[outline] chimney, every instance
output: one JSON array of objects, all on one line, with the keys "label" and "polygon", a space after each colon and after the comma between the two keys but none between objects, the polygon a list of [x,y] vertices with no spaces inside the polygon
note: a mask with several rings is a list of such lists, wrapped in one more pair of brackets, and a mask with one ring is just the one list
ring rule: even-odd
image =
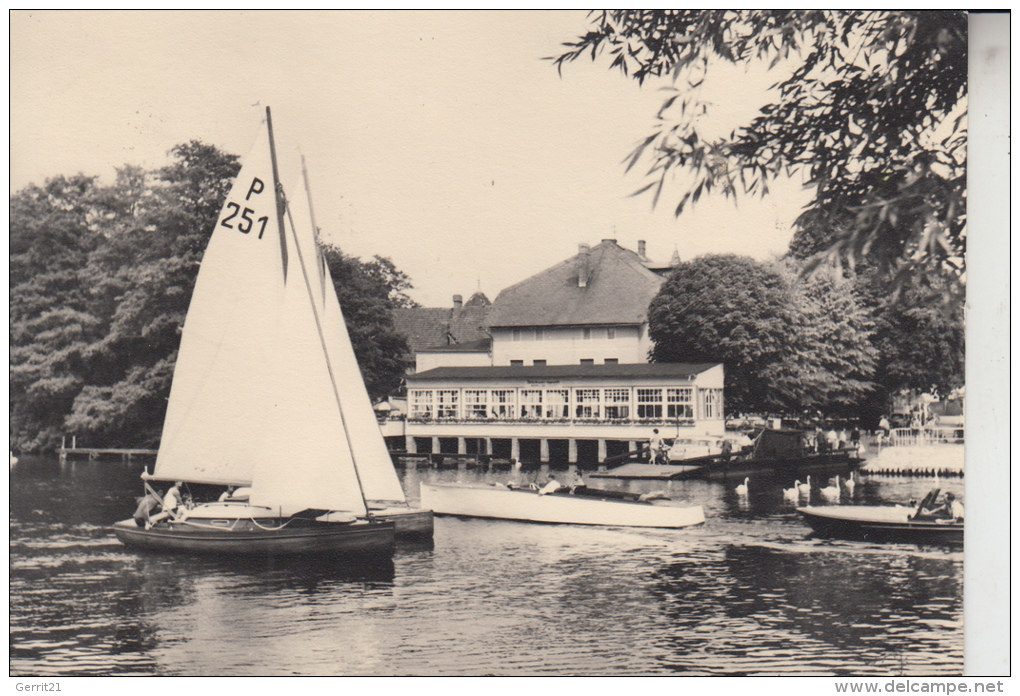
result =
[{"label": "chimney", "polygon": [[462,307],[463,301],[462,295],[457,294],[453,296],[453,309],[456,311],[460,311]]},{"label": "chimney", "polygon": [[638,254],[642,259],[646,259],[646,244],[645,240],[638,240]]},{"label": "chimney", "polygon": [[582,242],[579,246],[578,273],[578,287],[583,288],[587,286],[589,271],[590,249],[589,245]]}]

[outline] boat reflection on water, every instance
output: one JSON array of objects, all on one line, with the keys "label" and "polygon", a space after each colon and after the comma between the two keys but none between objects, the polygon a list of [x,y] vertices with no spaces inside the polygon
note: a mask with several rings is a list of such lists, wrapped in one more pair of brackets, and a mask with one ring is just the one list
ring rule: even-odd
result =
[{"label": "boat reflection on water", "polygon": [[324,591],[348,583],[374,583],[391,586],[395,577],[395,566],[392,558],[386,555],[349,557],[329,555],[260,557],[199,555],[184,558],[159,551],[136,550],[139,561],[139,572],[146,577],[162,577],[171,582],[178,581],[187,583],[189,579],[216,576],[243,583],[256,583],[266,592],[300,589],[311,591]]}]

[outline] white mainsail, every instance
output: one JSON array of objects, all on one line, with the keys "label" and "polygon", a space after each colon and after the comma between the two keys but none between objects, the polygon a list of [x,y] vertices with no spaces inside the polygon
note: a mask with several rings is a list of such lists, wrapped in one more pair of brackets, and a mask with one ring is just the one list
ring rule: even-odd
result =
[{"label": "white mainsail", "polygon": [[286,229],[282,235],[277,221],[269,138],[264,127],[226,202],[205,255],[184,330],[155,476],[201,482],[252,485],[251,504],[270,508],[285,516],[307,509],[345,510],[363,516],[367,511],[340,412],[340,404],[329,367],[322,327],[320,282],[307,272],[316,250],[305,239],[312,231]]},{"label": "white mainsail", "polygon": [[201,262],[180,345],[155,470],[157,478],[227,484],[251,484],[255,463],[261,455],[263,436],[271,426],[272,381],[264,377],[272,362],[284,289],[284,255],[274,202],[273,179],[267,128],[264,124],[232,187]]}]

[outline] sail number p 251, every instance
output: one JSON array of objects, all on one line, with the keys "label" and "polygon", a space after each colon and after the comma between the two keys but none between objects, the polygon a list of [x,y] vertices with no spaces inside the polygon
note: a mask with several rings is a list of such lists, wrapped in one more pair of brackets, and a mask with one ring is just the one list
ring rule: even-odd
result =
[{"label": "sail number p 251", "polygon": [[[244,234],[249,234],[255,225],[259,225],[258,239],[262,239],[268,220],[268,216],[252,217],[256,212],[254,209],[242,206],[236,202],[228,201],[225,206],[226,210],[231,211],[219,224],[230,229],[235,228],[231,221],[240,216],[236,223],[236,229]],[[246,203],[253,195],[258,196],[266,188],[261,179],[254,177],[245,198]]]}]

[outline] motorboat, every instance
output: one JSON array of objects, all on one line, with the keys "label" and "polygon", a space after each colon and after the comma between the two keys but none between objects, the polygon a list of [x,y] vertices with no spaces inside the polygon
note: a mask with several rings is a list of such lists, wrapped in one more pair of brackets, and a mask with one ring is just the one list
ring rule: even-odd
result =
[{"label": "motorboat", "polygon": [[532,522],[630,527],[681,528],[705,523],[702,506],[685,507],[667,499],[599,489],[590,489],[585,486],[565,487],[547,494],[530,488],[463,483],[423,483],[421,485],[421,504],[433,510],[435,514]]},{"label": "motorboat", "polygon": [[796,508],[817,535],[877,541],[905,541],[921,543],[943,543],[962,544],[964,537],[964,520],[916,516],[916,508],[898,505],[894,506],[833,505]]}]

